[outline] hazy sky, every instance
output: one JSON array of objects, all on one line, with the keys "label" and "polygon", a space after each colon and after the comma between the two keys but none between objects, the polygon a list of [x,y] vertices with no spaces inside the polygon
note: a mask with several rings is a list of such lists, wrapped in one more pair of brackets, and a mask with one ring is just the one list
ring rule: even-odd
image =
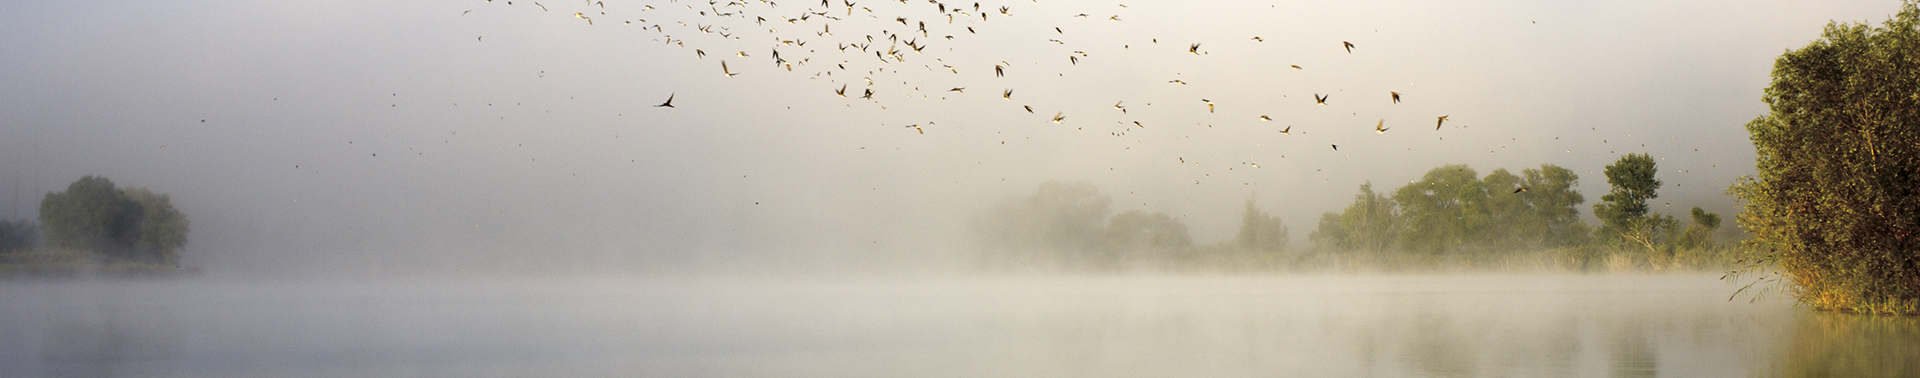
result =
[{"label": "hazy sky", "polygon": [[[1744,123],[1766,111],[1760,98],[1775,56],[1813,41],[1829,20],[1882,22],[1899,7],[1898,1],[1566,1],[1143,2],[1018,1],[960,2],[952,20],[926,1],[833,3],[612,1],[460,1],[366,1],[0,2],[0,191],[0,217],[33,218],[40,197],[90,173],[168,194],[193,223],[187,261],[217,271],[291,271],[296,264],[361,269],[440,265],[506,269],[523,263],[575,267],[728,265],[740,260],[798,267],[949,258],[974,211],[1049,180],[1092,182],[1113,198],[1116,212],[1137,208],[1181,216],[1201,244],[1231,237],[1245,197],[1284,218],[1300,248],[1320,213],[1342,209],[1363,181],[1388,192],[1442,164],[1469,164],[1481,174],[1555,164],[1577,171],[1590,206],[1607,190],[1602,168],[1622,154],[1640,151],[1661,159],[1659,211],[1682,216],[1695,204],[1731,216],[1735,203],[1721,193],[1732,179],[1754,170]],[[900,59],[873,55],[897,48]]]}]

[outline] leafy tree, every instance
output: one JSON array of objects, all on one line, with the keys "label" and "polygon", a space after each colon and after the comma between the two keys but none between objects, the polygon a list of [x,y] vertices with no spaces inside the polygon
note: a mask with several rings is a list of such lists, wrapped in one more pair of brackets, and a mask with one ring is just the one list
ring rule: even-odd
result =
[{"label": "leafy tree", "polygon": [[1753,242],[1773,252],[1773,260],[1793,285],[1788,291],[1801,301],[1821,309],[1877,313],[1920,313],[1920,228],[1920,6],[1909,0],[1898,14],[1880,26],[1829,23],[1819,39],[1800,49],[1787,51],[1776,60],[1764,98],[1771,111],[1746,124],[1757,153],[1756,176],[1740,179],[1728,191],[1744,201],[1744,211],[1735,218],[1753,237]]},{"label": "leafy tree", "polygon": [[1518,193],[1532,208],[1534,215],[1529,222],[1540,228],[1540,245],[1547,247],[1562,247],[1586,244],[1590,229],[1579,217],[1578,205],[1583,204],[1585,199],[1576,189],[1579,178],[1573,171],[1551,164],[1543,164],[1537,169],[1522,170],[1524,192]]},{"label": "leafy tree", "polygon": [[142,188],[119,189],[107,178],[87,175],[71,184],[65,192],[47,194],[41,203],[40,221],[44,226],[47,241],[51,246],[95,251],[109,257],[156,263],[173,261],[176,257],[175,251],[187,243],[188,222],[184,215],[172,206],[168,195],[156,195]]},{"label": "leafy tree", "polygon": [[1006,253],[1033,253],[1035,249],[1057,252],[1081,253],[1098,248],[1107,231],[1104,223],[1112,200],[1088,182],[1063,183],[1050,181],[1040,185],[1032,195],[1010,198],[975,219],[971,224],[977,241],[989,250]]},{"label": "leafy tree", "polygon": [[1484,207],[1489,198],[1475,171],[1464,165],[1448,165],[1430,170],[1421,180],[1407,185],[1396,191],[1393,197],[1405,217],[1405,230],[1400,235],[1400,244],[1408,250],[1432,253],[1438,253],[1476,239],[1480,230],[1491,221]]},{"label": "leafy tree", "polygon": [[1602,201],[1593,206],[1595,215],[1602,221],[1601,237],[1605,242],[1642,247],[1651,252],[1656,251],[1666,242],[1666,235],[1678,225],[1670,216],[1657,214],[1649,215],[1648,199],[1657,198],[1657,191],[1662,184],[1656,177],[1657,165],[1652,157],[1646,154],[1628,154],[1606,167],[1605,174],[1611,187],[1610,193],[1602,197]]},{"label": "leafy tree", "polygon": [[1344,244],[1356,249],[1368,251],[1382,251],[1392,246],[1402,229],[1401,218],[1393,200],[1381,193],[1374,192],[1369,181],[1361,185],[1353,203],[1340,214],[1340,231],[1347,239]]},{"label": "leafy tree", "polygon": [[1688,249],[1714,246],[1713,232],[1717,230],[1722,222],[1719,215],[1702,209],[1696,206],[1691,209],[1691,214],[1692,223],[1675,242],[1678,247]]},{"label": "leafy tree", "polygon": [[32,248],[37,245],[41,233],[37,226],[26,220],[18,221],[0,221],[0,253],[10,252]]},{"label": "leafy tree", "polygon": [[1287,229],[1280,218],[1272,216],[1261,210],[1257,207],[1254,200],[1250,198],[1245,203],[1242,225],[1235,239],[1238,246],[1245,250],[1258,251],[1284,251],[1289,241]]},{"label": "leafy tree", "polygon": [[116,257],[131,257],[133,249],[140,239],[140,223],[145,215],[141,205],[114,187],[111,181],[103,177],[86,176],[71,184],[65,192],[46,194],[40,208],[40,221],[44,226],[47,242],[55,247],[91,250]]},{"label": "leafy tree", "polygon": [[1113,216],[1108,224],[1106,242],[1108,253],[1122,256],[1139,254],[1143,252],[1163,252],[1182,249],[1191,246],[1192,242],[1186,226],[1181,222],[1167,214],[1156,212],[1150,213],[1139,210],[1131,210]]},{"label": "leafy tree", "polygon": [[1316,250],[1330,251],[1349,250],[1355,249],[1351,242],[1351,238],[1342,224],[1341,213],[1327,212],[1320,217],[1317,229],[1309,234],[1309,240]]}]

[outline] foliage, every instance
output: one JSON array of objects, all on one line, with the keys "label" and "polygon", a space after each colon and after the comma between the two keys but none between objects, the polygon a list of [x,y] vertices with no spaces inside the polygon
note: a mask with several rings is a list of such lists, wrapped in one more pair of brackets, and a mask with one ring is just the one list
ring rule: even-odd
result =
[{"label": "foliage", "polygon": [[1323,215],[1318,230],[1308,236],[1314,241],[1316,248],[1326,250],[1344,250],[1377,251],[1384,250],[1391,246],[1401,229],[1401,218],[1391,200],[1383,194],[1373,191],[1370,182],[1361,184],[1354,203],[1337,215],[1333,213]]},{"label": "foliage", "polygon": [[1737,181],[1728,191],[1744,201],[1744,211],[1735,218],[1759,246],[1773,252],[1760,266],[1775,262],[1793,286],[1787,291],[1801,301],[1821,309],[1876,313],[1920,313],[1920,238],[1920,28],[1920,6],[1909,0],[1898,14],[1881,25],[1829,23],[1819,39],[1800,49],[1788,51],[1777,59],[1764,98],[1771,111],[1746,124],[1757,153],[1756,176]]},{"label": "foliage", "polygon": [[1716,245],[1713,235],[1722,222],[1719,215],[1702,209],[1696,206],[1692,208],[1690,212],[1692,223],[1674,242],[1677,247],[1683,249],[1692,249],[1710,247]]},{"label": "foliage", "polygon": [[185,216],[172,207],[169,196],[153,194],[145,189],[118,189],[105,177],[86,176],[71,184],[65,192],[47,194],[41,203],[40,220],[44,228],[46,241],[51,247],[93,251],[113,258],[149,262],[167,262],[174,259],[174,250],[185,245],[189,226]]},{"label": "foliage", "polygon": [[1588,244],[1590,227],[1580,219],[1578,206],[1584,203],[1585,197],[1575,189],[1578,185],[1579,177],[1571,170],[1551,164],[1543,164],[1537,169],[1527,169],[1522,172],[1522,187],[1529,188],[1518,196],[1528,203],[1535,216],[1528,220],[1528,226],[1538,226],[1540,235],[1539,246],[1551,248],[1569,247]]},{"label": "foliage", "polygon": [[1132,210],[1108,218],[1112,200],[1088,182],[1063,183],[1050,181],[1041,185],[1030,195],[1009,197],[997,206],[976,216],[970,223],[974,242],[991,256],[1008,262],[1039,261],[1067,262],[1109,265],[1144,255],[1164,254],[1189,248],[1192,243],[1186,225],[1166,214]]},{"label": "foliage", "polygon": [[1284,251],[1289,241],[1288,230],[1280,218],[1268,214],[1257,207],[1254,200],[1250,198],[1245,203],[1245,209],[1242,215],[1242,225],[1235,239],[1237,245],[1244,250],[1257,251]]},{"label": "foliage", "polygon": [[38,227],[29,221],[21,220],[19,221],[0,221],[0,253],[29,249],[34,247],[39,243],[40,231]]},{"label": "foliage", "polygon": [[1639,247],[1651,252],[1657,251],[1670,240],[1669,235],[1679,224],[1669,216],[1658,214],[1650,214],[1648,200],[1657,197],[1657,191],[1663,183],[1656,178],[1657,164],[1651,156],[1646,154],[1628,154],[1606,167],[1605,174],[1611,187],[1610,193],[1601,197],[1602,201],[1593,206],[1595,216],[1603,222],[1599,235],[1603,244]]},{"label": "foliage", "polygon": [[1407,250],[1430,253],[1439,253],[1477,238],[1490,222],[1485,206],[1489,198],[1475,171],[1463,165],[1448,165],[1431,170],[1420,180],[1396,190],[1393,199],[1399,206],[1407,222],[1400,236],[1400,245]]}]

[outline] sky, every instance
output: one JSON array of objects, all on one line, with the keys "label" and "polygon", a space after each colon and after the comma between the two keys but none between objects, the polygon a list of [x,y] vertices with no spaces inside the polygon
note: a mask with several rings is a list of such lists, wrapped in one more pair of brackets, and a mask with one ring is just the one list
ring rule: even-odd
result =
[{"label": "sky", "polygon": [[632,269],[682,271],[753,265],[784,269],[964,262],[966,221],[980,210],[1049,181],[1090,181],[1113,199],[1113,209],[1165,212],[1185,221],[1198,244],[1231,238],[1246,198],[1283,220],[1301,249],[1321,213],[1343,209],[1363,182],[1389,192],[1442,164],[1467,164],[1481,174],[1554,164],[1579,172],[1584,215],[1607,189],[1603,167],[1629,152],[1658,158],[1662,187],[1654,210],[1682,217],[1695,205],[1730,216],[1738,206],[1723,190],[1737,177],[1753,173],[1753,150],[1743,125],[1767,110],[1761,99],[1774,58],[1814,41],[1829,21],[1879,23],[1899,9],[1899,1],[1550,1],[1162,2],[1008,1],[972,3],[751,1],[284,1],[71,2],[30,0],[0,3],[0,186],[0,218],[33,218],[40,198],[87,174],[167,194],[193,224],[185,262],[225,274],[283,275],[322,270],[361,272]]}]

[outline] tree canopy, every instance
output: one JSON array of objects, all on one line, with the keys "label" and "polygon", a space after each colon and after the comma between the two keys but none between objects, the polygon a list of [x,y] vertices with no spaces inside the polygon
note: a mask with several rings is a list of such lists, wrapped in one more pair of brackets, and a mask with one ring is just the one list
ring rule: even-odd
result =
[{"label": "tree canopy", "polygon": [[1793,287],[1789,291],[1802,301],[1820,309],[1881,313],[1920,313],[1920,28],[1920,5],[1908,0],[1899,13],[1881,25],[1829,23],[1819,39],[1802,48],[1786,52],[1776,59],[1764,100],[1770,111],[1746,124],[1757,153],[1756,175],[1737,181],[1728,191],[1744,201],[1744,211],[1736,218],[1761,246],[1771,250]]},{"label": "tree canopy", "polygon": [[45,240],[50,246],[93,251],[109,257],[148,262],[167,262],[174,258],[175,251],[187,243],[188,222],[184,215],[172,207],[168,195],[156,195],[142,188],[120,189],[105,177],[86,176],[69,185],[66,191],[46,194],[41,203],[39,220],[45,233]]}]

